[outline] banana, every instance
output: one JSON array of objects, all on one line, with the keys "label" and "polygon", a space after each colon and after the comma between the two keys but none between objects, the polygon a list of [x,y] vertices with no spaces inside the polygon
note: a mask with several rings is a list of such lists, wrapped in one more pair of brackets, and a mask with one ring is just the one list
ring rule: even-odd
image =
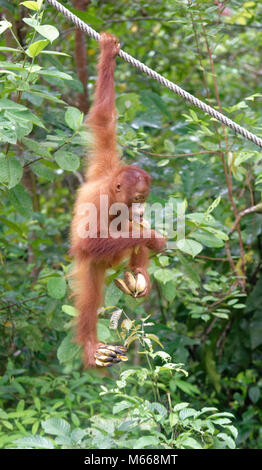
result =
[{"label": "banana", "polygon": [[132,293],[126,284],[125,281],[119,278],[115,278],[117,279],[114,279],[114,281],[116,285],[120,290],[128,295],[132,295]]},{"label": "banana", "polygon": [[124,356],[119,354],[118,353],[117,358],[123,362],[124,362],[128,361],[128,357],[124,355]]},{"label": "banana", "polygon": [[127,286],[132,293],[134,293],[136,290],[136,280],[132,273],[127,271],[124,274],[125,281]]},{"label": "banana", "polygon": [[95,357],[100,358],[100,355],[109,357],[113,358],[111,357],[116,357],[116,353],[112,350],[107,349],[109,348],[103,347],[105,348],[101,347],[100,347],[95,354]]},{"label": "banana", "polygon": [[95,361],[97,366],[102,367],[109,367],[113,365],[113,363],[111,362],[106,362],[100,361],[100,360],[96,358],[96,360]]},{"label": "banana", "polygon": [[127,352],[127,348],[123,346],[113,345],[105,345],[105,348],[118,354],[118,353],[123,354],[125,354]]},{"label": "banana", "polygon": [[112,362],[112,360],[116,359],[109,356],[98,353],[95,354],[95,359],[103,362]]},{"label": "banana", "polygon": [[135,296],[136,296],[141,293],[145,290],[147,285],[145,277],[140,273],[138,273],[136,277],[136,283]]}]

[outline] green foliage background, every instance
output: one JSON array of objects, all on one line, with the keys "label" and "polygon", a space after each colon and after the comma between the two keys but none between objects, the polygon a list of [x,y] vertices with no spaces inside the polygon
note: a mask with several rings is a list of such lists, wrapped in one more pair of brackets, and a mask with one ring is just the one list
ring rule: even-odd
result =
[{"label": "green foliage background", "polygon": [[[0,447],[63,448],[261,448],[261,347],[262,343],[261,270],[262,257],[261,226],[262,153],[253,144],[234,134],[157,83],[118,59],[115,76],[119,122],[119,144],[125,161],[138,164],[153,176],[153,185],[149,202],[185,206],[186,240],[151,260],[150,268],[153,290],[145,302],[128,298],[115,288],[112,280],[123,273],[124,267],[108,273],[104,307],[99,320],[99,334],[102,341],[126,341],[129,345],[129,362],[105,372],[82,371],[79,349],[72,341],[74,310],[71,303],[68,275],[72,262],[68,255],[69,229],[75,193],[83,178],[85,148],[91,138],[82,126],[83,115],[77,107],[77,94],[84,90],[76,74],[73,27],[61,15],[43,1],[18,3],[0,0],[1,16],[0,29],[0,257]],[[205,0],[156,1],[152,2],[92,0],[85,12],[73,11],[98,31],[108,30],[118,36],[124,50],[261,137],[261,82],[262,8],[260,2],[235,0],[223,3],[230,9],[231,16],[220,15],[217,5]],[[97,44],[89,38],[87,44],[89,97],[91,102],[96,77]],[[111,313],[117,309],[123,310],[118,330],[109,329]],[[170,240],[177,241],[177,218]],[[69,0],[63,5],[74,8]]]}]

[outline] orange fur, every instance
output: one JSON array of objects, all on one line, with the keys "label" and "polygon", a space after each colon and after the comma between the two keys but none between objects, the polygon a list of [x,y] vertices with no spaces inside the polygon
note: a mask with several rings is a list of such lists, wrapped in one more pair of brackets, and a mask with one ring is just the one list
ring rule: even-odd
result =
[{"label": "orange fur", "polygon": [[[133,166],[123,166],[117,149],[114,80],[115,57],[119,51],[119,45],[117,41],[111,34],[102,33],[100,43],[101,53],[98,66],[98,78],[96,86],[94,103],[87,118],[87,124],[91,128],[94,139],[93,150],[86,174],[86,181],[78,191],[71,228],[71,246],[70,253],[75,257],[75,265],[73,273],[75,306],[78,312],[76,340],[83,346],[84,363],[86,367],[95,366],[94,354],[99,345],[97,337],[97,312],[102,300],[102,291],[105,272],[108,267],[119,264],[125,255],[131,254],[130,267],[136,273],[140,272],[144,274],[149,284],[149,277],[147,271],[149,248],[157,252],[163,250],[165,243],[165,238],[155,238],[155,232],[150,230],[147,238],[131,238],[131,222],[126,221],[128,237],[115,239],[109,236],[105,238],[99,238],[101,230],[99,199],[101,194],[109,196],[109,207],[121,197],[121,201],[129,205],[135,193],[140,189],[146,197],[149,191],[150,177],[145,171]],[[98,232],[96,238],[80,238],[77,228],[83,216],[79,214],[79,209],[83,203],[89,202],[95,205],[97,209],[97,220]],[[121,184],[121,191],[120,196],[116,188]]]}]

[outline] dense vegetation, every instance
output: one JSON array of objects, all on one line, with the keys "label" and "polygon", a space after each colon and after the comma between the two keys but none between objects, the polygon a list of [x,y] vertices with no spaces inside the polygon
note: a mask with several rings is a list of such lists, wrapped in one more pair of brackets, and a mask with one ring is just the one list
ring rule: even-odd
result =
[{"label": "dense vegetation", "polygon": [[[116,72],[117,107],[119,116],[119,144],[124,158],[128,163],[136,162],[153,176],[153,185],[149,203],[158,202],[163,207],[185,208],[185,241],[178,240],[176,210],[170,240],[179,242],[161,255],[152,257],[150,267],[153,289],[147,301],[129,298],[116,288],[112,280],[125,269],[108,271],[104,308],[100,314],[99,329],[100,340],[124,342],[129,345],[129,362],[105,371],[82,371],[80,350],[72,340],[74,310],[70,296],[70,272],[72,261],[68,255],[71,212],[76,190],[83,180],[85,147],[91,139],[81,124],[90,104],[96,78],[97,44],[74,30],[64,17],[42,0],[19,3],[0,0],[0,300],[0,447],[67,448],[262,448],[261,422],[262,310],[261,302],[262,276],[261,201],[262,179],[261,153],[258,147],[229,130],[118,58]],[[207,0],[124,1],[76,0],[62,3],[98,31],[108,30],[118,36],[124,50],[261,137],[261,89],[262,5],[258,2],[233,0],[222,16],[223,7]]]}]

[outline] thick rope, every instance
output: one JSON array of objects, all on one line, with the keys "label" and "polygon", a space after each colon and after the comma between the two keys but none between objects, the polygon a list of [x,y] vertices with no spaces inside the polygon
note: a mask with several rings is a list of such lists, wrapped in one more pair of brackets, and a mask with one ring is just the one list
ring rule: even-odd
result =
[{"label": "thick rope", "polygon": [[[180,96],[190,103],[199,108],[211,116],[224,124],[240,135],[256,144],[258,146],[262,148],[262,139],[236,123],[221,113],[184,90],[176,84],[165,78],[144,64],[120,49],[119,56],[124,60],[143,72]],[[79,28],[89,35],[91,37],[97,41],[100,39],[100,35],[83,21],[73,14],[56,0],[47,0],[47,2],[59,11]]]}]

